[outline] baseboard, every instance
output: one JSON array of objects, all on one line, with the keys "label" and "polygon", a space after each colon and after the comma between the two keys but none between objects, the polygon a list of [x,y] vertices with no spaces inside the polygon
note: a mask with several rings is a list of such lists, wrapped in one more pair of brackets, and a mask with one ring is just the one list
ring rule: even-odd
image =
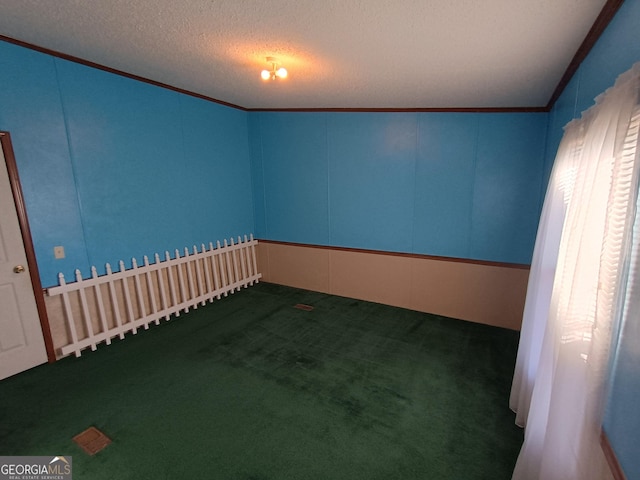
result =
[{"label": "baseboard", "polygon": [[611,445],[605,431],[601,430],[600,440],[600,444],[614,479],[615,480],[627,480],[623,470]]}]

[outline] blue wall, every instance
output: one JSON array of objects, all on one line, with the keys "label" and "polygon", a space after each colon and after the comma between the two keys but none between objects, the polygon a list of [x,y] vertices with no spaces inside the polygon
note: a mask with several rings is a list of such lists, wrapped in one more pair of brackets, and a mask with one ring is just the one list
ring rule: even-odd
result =
[{"label": "blue wall", "polygon": [[257,236],[266,239],[313,244],[393,251],[526,264],[530,263],[541,203],[548,115],[543,113],[341,113],[251,112],[249,120]]},{"label": "blue wall", "polygon": [[[0,41],[0,129],[11,131],[26,200],[43,285],[53,285],[60,270],[69,278],[76,267],[88,275],[90,265],[96,265],[102,273],[104,263],[162,251],[253,231],[260,237],[286,241],[529,264],[543,191],[547,114],[411,113],[314,113],[243,112],[9,44]],[[54,260],[53,246],[64,245],[67,259]]]},{"label": "blue wall", "polygon": [[[638,36],[638,27],[640,23],[640,0],[627,0],[581,66],[551,113],[549,143],[548,150],[554,154],[562,135],[561,127],[573,118],[579,117],[581,112],[593,105],[595,97],[614,84],[617,76],[631,68],[634,63],[640,61],[640,40]],[[640,410],[637,405],[640,394],[640,318],[632,318],[624,325],[618,344],[614,349],[616,361],[612,366],[612,384],[604,421],[604,429],[628,479],[640,478],[640,457],[637,453],[640,440]]]},{"label": "blue wall", "polygon": [[[252,232],[253,222],[247,117],[245,112],[53,57],[0,41],[0,129],[11,132],[43,286],[55,285],[60,271],[69,279],[77,267],[88,277],[91,264],[103,272],[105,263],[109,261],[116,270],[117,260],[129,261],[132,254],[140,263],[143,256]],[[65,260],[54,260],[53,248],[57,245],[65,246]]]}]

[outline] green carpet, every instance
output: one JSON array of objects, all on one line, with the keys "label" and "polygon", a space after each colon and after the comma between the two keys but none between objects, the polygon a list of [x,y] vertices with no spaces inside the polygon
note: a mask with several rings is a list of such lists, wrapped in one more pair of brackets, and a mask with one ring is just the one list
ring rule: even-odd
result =
[{"label": "green carpet", "polygon": [[[507,405],[518,340],[517,332],[335,296],[262,283],[123,340],[73,358],[38,367],[0,382],[0,455],[72,455],[75,479],[350,479],[462,479],[509,479],[523,438]],[[84,453],[70,438],[92,425],[103,431],[114,442],[93,457]],[[313,312],[293,308],[300,303],[314,306]]]}]

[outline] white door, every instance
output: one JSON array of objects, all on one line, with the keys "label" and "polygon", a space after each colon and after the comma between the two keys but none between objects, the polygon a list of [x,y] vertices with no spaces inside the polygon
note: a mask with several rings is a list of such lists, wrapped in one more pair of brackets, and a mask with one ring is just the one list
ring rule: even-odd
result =
[{"label": "white door", "polygon": [[0,380],[46,362],[47,358],[45,345],[28,268],[24,246],[3,152],[0,147]]}]

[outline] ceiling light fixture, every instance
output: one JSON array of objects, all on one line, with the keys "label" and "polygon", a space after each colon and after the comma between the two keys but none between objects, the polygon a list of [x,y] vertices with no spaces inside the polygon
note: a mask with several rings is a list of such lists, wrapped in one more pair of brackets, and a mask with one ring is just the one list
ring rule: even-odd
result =
[{"label": "ceiling light fixture", "polygon": [[271,70],[262,70],[261,75],[262,80],[274,80],[277,78],[286,78],[288,74],[287,70],[283,67],[278,68],[279,62],[275,57],[266,57],[266,61],[271,64]]}]

